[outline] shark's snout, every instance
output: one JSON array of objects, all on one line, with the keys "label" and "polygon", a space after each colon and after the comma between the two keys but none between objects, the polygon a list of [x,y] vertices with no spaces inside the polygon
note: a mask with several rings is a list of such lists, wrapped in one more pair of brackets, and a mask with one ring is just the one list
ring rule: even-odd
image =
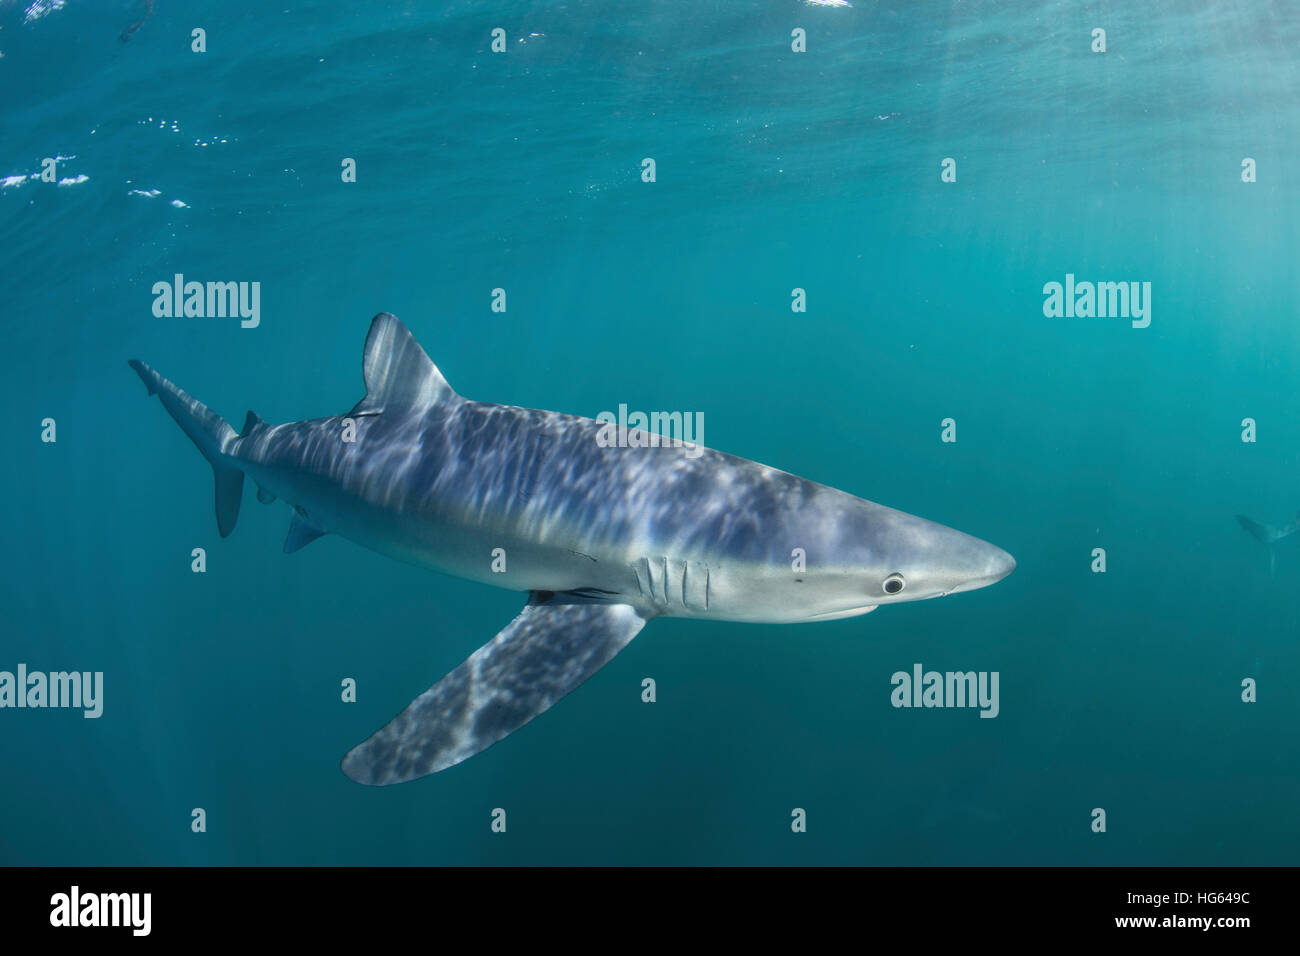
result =
[{"label": "shark's snout", "polygon": [[951,589],[950,593],[974,590],[996,583],[1009,575],[1016,568],[1016,561],[1012,555],[1000,548],[982,541],[983,546],[980,551],[981,563],[971,566],[964,581]]},{"label": "shark's snout", "polygon": [[880,593],[871,594],[876,603],[897,603],[922,600],[983,588],[1002,580],[1016,568],[1016,561],[1008,552],[981,539],[945,526],[909,516],[910,523],[898,538],[908,544],[903,551],[895,553],[891,562],[897,565],[896,571],[876,586]]}]

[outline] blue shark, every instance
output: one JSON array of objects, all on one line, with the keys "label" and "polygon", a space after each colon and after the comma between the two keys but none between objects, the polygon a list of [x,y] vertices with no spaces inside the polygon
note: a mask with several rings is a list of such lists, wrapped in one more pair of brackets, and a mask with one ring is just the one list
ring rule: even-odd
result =
[{"label": "blue shark", "polygon": [[1265,546],[1269,557],[1270,576],[1275,576],[1276,556],[1275,546],[1277,542],[1292,536],[1300,529],[1300,515],[1283,526],[1277,527],[1258,522],[1242,514],[1236,514],[1236,519],[1242,528]]},{"label": "blue shark", "polygon": [[528,594],[519,617],[343,758],[342,771],[353,780],[370,786],[401,783],[455,766],[527,724],[603,667],[656,616],[797,624],[863,615],[883,605],[933,598],[991,585],[1015,569],[1012,555],[978,538],[758,463],[709,449],[648,440],[608,441],[609,423],[565,414],[473,401],[455,393],[403,323],[387,312],[371,322],[363,355],[364,398],[344,415],[273,425],[249,411],[241,432],[142,362],[129,363],[214,468],[217,527],[224,538],[236,527],[245,476],[257,483],[259,501],[288,503],[293,512],[283,551],[292,553],[325,534],[335,534],[393,559]]}]

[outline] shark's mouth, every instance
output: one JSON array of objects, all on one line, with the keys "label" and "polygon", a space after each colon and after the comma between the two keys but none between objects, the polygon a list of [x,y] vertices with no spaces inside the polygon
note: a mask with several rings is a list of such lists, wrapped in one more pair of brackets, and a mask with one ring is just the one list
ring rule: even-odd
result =
[{"label": "shark's mouth", "polygon": [[812,615],[805,620],[813,621],[832,620],[865,614],[875,610],[878,605],[873,604],[855,607],[842,610],[824,612]]}]

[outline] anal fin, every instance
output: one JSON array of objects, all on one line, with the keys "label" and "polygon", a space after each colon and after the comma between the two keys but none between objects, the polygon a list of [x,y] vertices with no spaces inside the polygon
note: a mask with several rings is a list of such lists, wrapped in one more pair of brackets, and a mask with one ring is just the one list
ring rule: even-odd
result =
[{"label": "anal fin", "polygon": [[286,554],[293,553],[327,533],[309,522],[296,512],[293,517],[284,543],[283,550]]}]

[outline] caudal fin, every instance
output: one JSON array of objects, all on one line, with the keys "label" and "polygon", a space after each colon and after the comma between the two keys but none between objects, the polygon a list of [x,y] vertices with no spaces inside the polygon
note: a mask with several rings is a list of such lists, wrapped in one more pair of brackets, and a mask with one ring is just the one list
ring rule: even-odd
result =
[{"label": "caudal fin", "polygon": [[203,454],[213,468],[215,483],[215,509],[219,532],[223,538],[234,530],[240,508],[244,473],[226,456],[226,447],[238,436],[233,428],[218,415],[138,360],[129,360],[129,364],[144,382],[150,395],[157,394],[166,410]]}]

